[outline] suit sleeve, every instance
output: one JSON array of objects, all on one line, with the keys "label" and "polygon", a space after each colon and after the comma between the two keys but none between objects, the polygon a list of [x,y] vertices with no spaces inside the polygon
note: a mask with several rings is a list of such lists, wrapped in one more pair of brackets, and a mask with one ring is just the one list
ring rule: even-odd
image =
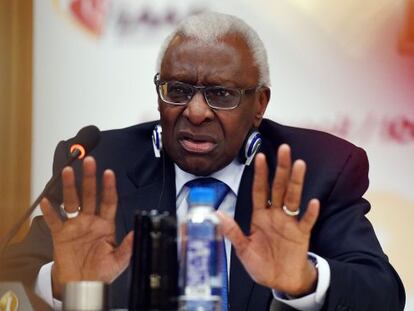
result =
[{"label": "suit sleeve", "polygon": [[[0,280],[5,281],[19,281],[32,288],[39,272],[40,268],[45,264],[53,260],[53,244],[50,231],[41,215],[33,219],[29,231],[23,240],[20,242],[9,246],[0,257]],[[55,151],[53,169],[53,174],[59,174],[63,164],[67,158],[66,151],[66,143],[62,141],[58,145]],[[57,185],[47,196],[54,206],[59,207],[61,200],[61,184],[59,180]]]},{"label": "suit sleeve", "polygon": [[327,259],[331,270],[331,280],[323,310],[371,310],[396,311],[404,309],[405,299],[405,293],[401,281],[382,250],[371,224],[365,216],[370,209],[370,204],[362,197],[368,187],[368,162],[365,152],[358,148],[352,151],[344,164],[326,201],[322,201],[320,217],[312,235],[311,246],[314,252]]}]

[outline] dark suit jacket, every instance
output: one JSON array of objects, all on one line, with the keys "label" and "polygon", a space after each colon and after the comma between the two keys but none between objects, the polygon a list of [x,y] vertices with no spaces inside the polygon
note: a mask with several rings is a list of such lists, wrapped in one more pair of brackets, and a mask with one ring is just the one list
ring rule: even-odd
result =
[{"label": "dark suit jacket", "polygon": [[[301,158],[307,162],[307,172],[303,194],[301,213],[306,209],[307,202],[312,198],[319,198],[321,202],[321,213],[311,235],[310,251],[327,259],[331,270],[331,281],[323,310],[403,310],[405,295],[403,285],[380,247],[372,227],[365,215],[370,209],[369,203],[362,197],[368,186],[368,162],[364,151],[345,141],[325,133],[283,126],[265,119],[259,129],[264,138],[261,150],[266,154],[272,173],[276,164],[275,152],[280,144],[286,143],[291,146],[293,159]],[[175,213],[175,180],[173,163],[166,154],[160,159],[154,158],[151,140],[151,132],[155,123],[150,122],[123,129],[103,132],[100,143],[92,153],[98,164],[98,178],[105,168],[111,168],[116,172],[119,204],[116,220],[118,242],[133,228],[133,212],[138,209],[150,210],[155,208]],[[41,266],[52,260],[52,244],[49,230],[40,216],[33,221],[30,232],[23,242],[8,249],[2,267],[2,277],[23,280],[29,285],[33,283]],[[273,297],[270,290],[253,282],[234,253],[232,252],[230,278],[230,304],[232,310],[268,310]],[[249,232],[251,216],[251,191],[254,168],[252,164],[244,170],[237,199],[235,218],[245,233]],[[126,307],[130,272],[128,268],[111,286],[112,306],[117,307]],[[58,172],[66,159],[71,140],[60,142],[55,152],[54,172]],[[61,191],[59,186],[49,197],[56,202],[61,202]],[[74,166],[79,171],[79,162]],[[81,174],[76,174],[79,182]]]}]

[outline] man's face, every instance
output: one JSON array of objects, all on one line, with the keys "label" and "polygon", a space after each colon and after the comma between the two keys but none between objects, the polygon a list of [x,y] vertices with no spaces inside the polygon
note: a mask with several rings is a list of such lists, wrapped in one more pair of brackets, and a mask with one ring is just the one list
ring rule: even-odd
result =
[{"label": "man's face", "polygon": [[[265,88],[242,96],[240,104],[237,108],[230,110],[214,110],[208,106],[201,92],[197,92],[186,106],[176,106],[166,103],[159,99],[159,108],[161,119],[163,147],[176,164],[182,169],[196,175],[208,175],[224,167],[232,161],[237,155],[249,130],[253,127],[257,127],[260,123],[269,98],[269,90]],[[178,36],[173,39],[166,53],[161,65],[160,79],[166,81],[175,80],[195,85],[212,86],[222,86],[236,88],[249,88],[256,87],[258,82],[258,70],[253,64],[252,56],[246,44],[236,34],[222,38],[217,44],[207,45],[188,38]]]}]

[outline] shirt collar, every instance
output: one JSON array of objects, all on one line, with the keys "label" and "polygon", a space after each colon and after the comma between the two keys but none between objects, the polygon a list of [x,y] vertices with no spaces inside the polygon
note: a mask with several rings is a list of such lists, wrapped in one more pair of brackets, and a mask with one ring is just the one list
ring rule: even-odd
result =
[{"label": "shirt collar", "polygon": [[[233,192],[233,193],[237,195],[241,179],[244,169],[245,165],[241,163],[235,159],[229,164],[221,170],[215,172],[209,176],[202,176],[205,177],[212,177],[217,179],[221,181],[227,185]],[[189,173],[183,170],[174,164],[175,171],[176,191],[176,195],[178,196],[185,184],[190,181],[201,177]]]}]

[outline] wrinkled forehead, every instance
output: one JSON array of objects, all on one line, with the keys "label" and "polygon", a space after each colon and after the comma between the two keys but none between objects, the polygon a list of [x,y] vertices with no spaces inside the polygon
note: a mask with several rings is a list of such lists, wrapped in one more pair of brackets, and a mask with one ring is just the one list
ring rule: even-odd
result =
[{"label": "wrinkled forehead", "polygon": [[[256,85],[259,75],[257,67],[254,63],[252,53],[245,40],[239,34],[229,34],[207,41],[178,34],[172,38],[167,48],[161,63],[161,76],[167,78],[179,78],[181,75],[192,74],[199,80],[201,75],[219,78],[217,80],[231,78],[240,78],[243,85]],[[245,77],[249,77],[245,82]]]}]

